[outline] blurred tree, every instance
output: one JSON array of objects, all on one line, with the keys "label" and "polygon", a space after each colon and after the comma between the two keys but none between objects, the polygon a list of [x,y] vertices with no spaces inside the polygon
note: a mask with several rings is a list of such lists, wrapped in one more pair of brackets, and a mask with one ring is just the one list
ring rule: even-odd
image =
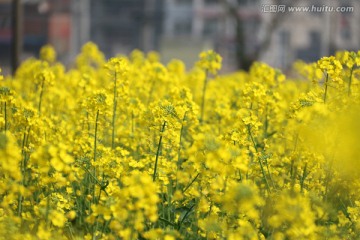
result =
[{"label": "blurred tree", "polygon": [[[253,52],[249,53],[245,51],[247,49],[246,42],[247,34],[246,36],[245,26],[247,19],[242,15],[240,10],[245,1],[227,0],[222,0],[222,3],[225,10],[225,14],[229,16],[234,20],[235,36],[236,61],[236,65],[238,69],[248,70],[254,61],[258,60],[261,56],[269,47],[271,43],[271,38],[273,33],[286,15],[283,13],[270,14],[268,21],[262,21],[263,28],[262,29],[263,32],[261,37],[262,38],[258,37],[258,42],[253,44],[257,46]],[[278,6],[282,4],[282,0],[273,0],[271,3],[269,0],[269,5],[276,5]],[[259,6],[259,10],[261,10],[261,6]],[[255,31],[260,29],[254,29]]]}]

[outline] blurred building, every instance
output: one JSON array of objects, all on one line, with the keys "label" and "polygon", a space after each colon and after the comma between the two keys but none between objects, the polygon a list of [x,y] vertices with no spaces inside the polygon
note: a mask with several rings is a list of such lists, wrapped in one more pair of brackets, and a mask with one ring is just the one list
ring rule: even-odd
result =
[{"label": "blurred building", "polygon": [[[47,43],[50,43],[54,45],[58,51],[60,60],[64,60],[70,49],[71,21],[70,0],[49,0],[47,1],[35,0],[22,1],[23,23],[23,50],[21,59],[25,59],[31,56],[36,56],[43,45]],[[0,0],[0,63],[3,69],[10,65],[11,54],[10,49],[11,49],[12,33],[11,24],[12,5],[10,0]]]},{"label": "blurred building", "polygon": [[[288,69],[294,60],[301,59],[309,62],[314,61],[323,56],[334,54],[338,50],[351,50],[356,51],[360,50],[360,30],[359,26],[360,20],[360,1],[354,0],[331,1],[323,0],[300,2],[284,2],[285,7],[294,6],[301,6],[310,7],[311,11],[307,12],[303,10],[296,12],[290,12],[287,8],[281,21],[271,36],[271,43],[267,51],[263,53],[261,59],[276,67],[284,69]],[[274,13],[263,13],[264,22],[269,21]],[[331,6],[333,11],[328,10]],[[279,15],[284,13],[275,13]],[[336,12],[337,7],[339,11]]]},{"label": "blurred building", "polygon": [[[225,71],[231,70],[237,68],[234,63],[236,42],[235,39],[235,23],[227,9],[227,5],[222,0],[168,0],[165,7],[164,36],[163,34],[161,49],[165,59],[168,60],[176,56],[186,61],[190,65],[197,60],[199,51],[211,48],[217,50],[223,57]],[[244,32],[246,36],[245,40],[247,45],[246,50],[249,54],[256,45],[257,33],[253,30],[259,28],[261,23],[261,16],[259,10],[260,0],[239,0],[234,3],[236,5],[238,14],[242,19],[244,23]]]},{"label": "blurred building", "polygon": [[[223,56],[224,71],[231,71],[237,68],[237,59],[240,49],[250,60],[259,59],[272,65],[286,70],[295,59],[302,59],[306,61],[314,61],[324,55],[332,54],[338,49],[360,50],[360,0],[331,1],[327,0],[298,1],[280,0],[23,0],[24,48],[23,58],[37,54],[41,46],[47,43],[54,45],[61,61],[68,63],[72,61],[84,43],[90,40],[98,44],[101,50],[109,57],[119,53],[127,54],[136,47],[144,51],[159,50],[165,63],[173,58],[183,59],[190,67],[197,59],[200,51],[211,48],[217,50]],[[3,68],[10,63],[11,27],[11,0],[0,0],[0,64]],[[309,11],[311,12],[299,11],[291,12],[287,9],[294,6],[332,6],[339,7],[353,6],[353,11],[343,12]],[[286,7],[285,12],[274,11],[274,7],[281,5]],[[242,39],[239,40],[238,22],[241,22]]]},{"label": "blurred building", "polygon": [[134,49],[137,48],[147,51],[158,49],[159,38],[162,32],[163,12],[163,0],[90,0],[90,39],[99,45],[104,52],[109,56],[119,53],[128,53]]},{"label": "blurred building", "polygon": [[[322,56],[332,54],[339,49],[360,50],[360,29],[358,25],[360,21],[360,1],[356,0],[331,1],[325,0],[302,1],[268,0],[167,0],[165,6],[164,34],[162,38],[161,49],[166,60],[176,56],[185,60],[190,63],[196,61],[198,52],[204,49],[213,48],[220,52],[224,59],[224,65],[225,71],[236,69],[236,51],[237,47],[242,47],[249,60],[258,59],[285,70],[289,68],[293,61],[297,59],[302,59],[309,62],[317,60]],[[236,34],[237,29],[234,19],[229,10],[227,4],[236,7],[237,15],[242,22],[244,38],[240,46]],[[335,12],[326,12],[325,6],[332,7],[353,7],[353,11]],[[317,7],[317,9],[308,11],[302,9],[292,12],[288,7],[301,6]],[[284,12],[280,11],[279,6],[285,6]]]},{"label": "blurred building", "polygon": [[[40,49],[44,44],[49,43],[53,45],[57,51],[59,60],[69,64],[79,52],[83,44],[90,40],[98,44],[101,50],[109,57],[119,53],[126,54],[136,48],[146,51],[159,49],[159,39],[162,30],[163,12],[163,0],[50,0],[22,0],[23,24],[23,51],[21,59],[25,59],[31,56],[37,56]],[[12,0],[0,0],[0,65],[5,68],[10,65],[12,33],[11,24],[12,4]]]},{"label": "blurred building", "polygon": [[4,65],[4,62],[9,62],[8,58],[10,57],[10,52],[11,32],[11,20],[10,15],[11,9],[10,5],[8,1],[0,0],[0,66]]}]

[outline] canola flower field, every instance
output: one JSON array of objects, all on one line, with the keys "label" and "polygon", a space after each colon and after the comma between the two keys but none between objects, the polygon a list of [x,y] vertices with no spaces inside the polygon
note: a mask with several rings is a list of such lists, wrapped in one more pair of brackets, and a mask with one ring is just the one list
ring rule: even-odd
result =
[{"label": "canola flower field", "polygon": [[294,64],[299,79],[288,79],[280,71],[260,62],[254,63],[249,72],[238,72],[227,75],[218,75],[221,65],[221,57],[213,51],[202,52],[193,69],[187,70],[181,60],[173,60],[165,66],[159,60],[159,55],[153,52],[146,54],[135,50],[128,56],[119,56],[106,60],[95,44],[87,43],[79,54],[73,67],[67,70],[56,58],[56,53],[50,45],[41,48],[40,59],[29,59],[22,63],[14,76],[0,77],[0,239],[202,239],[275,239],[360,239],[360,85],[360,52],[338,52],[335,56],[325,57],[314,63],[309,64],[299,61]]}]

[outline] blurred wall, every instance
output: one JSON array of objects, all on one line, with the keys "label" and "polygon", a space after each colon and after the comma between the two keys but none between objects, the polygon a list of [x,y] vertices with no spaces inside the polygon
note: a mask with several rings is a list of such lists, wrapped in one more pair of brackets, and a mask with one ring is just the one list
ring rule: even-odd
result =
[{"label": "blurred wall", "polygon": [[[191,66],[197,59],[200,51],[211,48],[219,52],[223,57],[223,72],[237,70],[236,57],[240,48],[250,60],[258,59],[285,70],[289,69],[294,59],[302,59],[306,61],[314,61],[324,55],[333,54],[337,49],[360,50],[360,0],[343,0],[339,1],[319,0],[296,1],[282,0],[95,0],[23,0],[24,18],[24,42],[22,59],[37,55],[41,46],[47,43],[54,45],[59,54],[59,59],[69,65],[87,41],[94,41],[108,57],[118,54],[127,54],[136,48],[146,52],[152,50],[160,51],[164,63],[173,58],[184,59],[187,65]],[[10,62],[11,30],[11,0],[0,0],[0,65],[6,69]],[[291,12],[288,8],[297,6],[323,7],[328,6],[353,7],[353,11],[345,12],[307,11],[295,11]],[[237,37],[237,20],[242,23],[244,39],[240,43]],[[235,14],[230,12],[228,6],[235,7]],[[279,6],[285,6],[285,11],[281,12]]]}]

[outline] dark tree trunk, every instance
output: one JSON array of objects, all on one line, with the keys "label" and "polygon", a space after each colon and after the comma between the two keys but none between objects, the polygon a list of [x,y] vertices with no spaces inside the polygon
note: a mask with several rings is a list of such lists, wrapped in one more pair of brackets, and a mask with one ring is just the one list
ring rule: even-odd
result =
[{"label": "dark tree trunk", "polygon": [[[282,14],[275,14],[268,26],[265,29],[264,39],[263,39],[257,44],[258,46],[254,52],[250,53],[246,53],[246,38],[245,25],[246,19],[238,13],[239,6],[236,4],[232,4],[225,0],[223,2],[226,10],[226,14],[230,16],[234,20],[235,24],[235,44],[236,54],[235,52],[236,58],[236,67],[243,70],[248,71],[254,61],[258,60],[261,56],[270,46],[271,42],[272,34],[279,24],[284,15]],[[276,1],[276,4],[280,4],[280,1]]]}]

